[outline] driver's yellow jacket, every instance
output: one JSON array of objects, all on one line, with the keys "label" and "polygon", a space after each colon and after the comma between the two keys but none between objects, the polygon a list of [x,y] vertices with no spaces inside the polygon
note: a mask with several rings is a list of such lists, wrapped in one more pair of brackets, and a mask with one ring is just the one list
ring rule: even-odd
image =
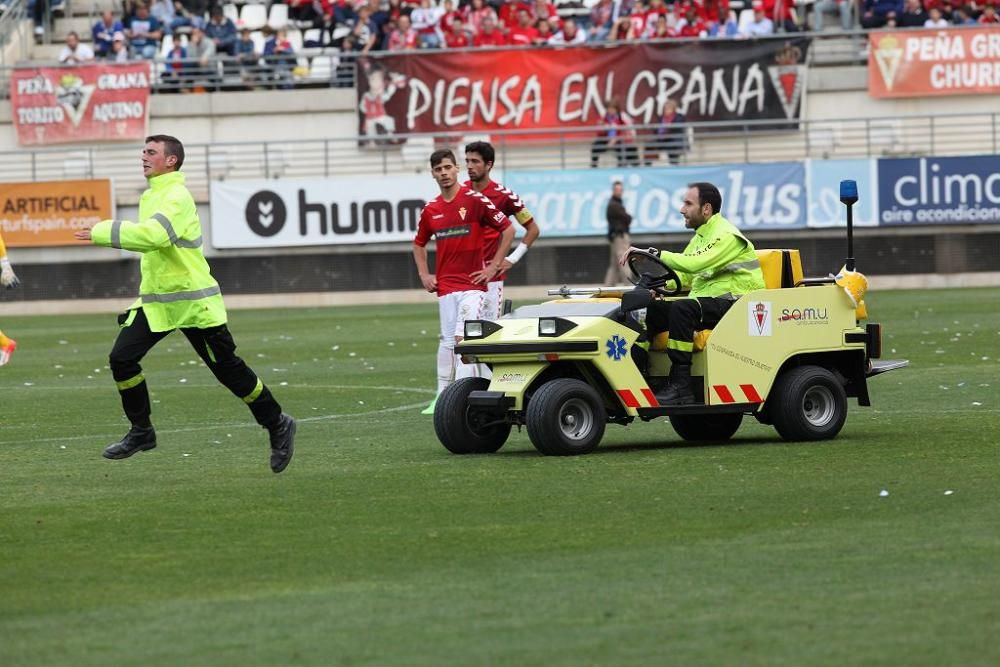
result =
[{"label": "driver's yellow jacket", "polygon": [[202,251],[202,231],[194,200],[184,184],[184,175],[180,172],[170,172],[149,179],[149,187],[140,198],[137,223],[110,219],[98,223],[91,229],[92,243],[143,253],[140,264],[141,276],[139,299],[129,307],[132,312],[142,307],[152,331],[158,332],[181,328],[208,328],[226,323],[226,313],[219,286],[213,277]]},{"label": "driver's yellow jacket", "polygon": [[682,253],[661,252],[660,261],[677,272],[683,283],[683,287],[689,289],[689,297],[718,297],[728,294],[737,297],[751,291],[765,288],[762,270],[753,245],[740,231],[720,214],[716,213],[697,229],[693,237]]}]

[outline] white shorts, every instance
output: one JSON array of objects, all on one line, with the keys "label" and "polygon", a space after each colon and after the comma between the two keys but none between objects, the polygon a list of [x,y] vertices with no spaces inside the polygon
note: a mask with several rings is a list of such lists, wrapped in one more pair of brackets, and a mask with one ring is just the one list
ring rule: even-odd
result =
[{"label": "white shorts", "polygon": [[468,320],[480,319],[484,300],[486,292],[472,290],[468,291],[453,292],[438,298],[439,305],[440,333],[442,340],[452,340],[457,336],[464,337],[464,323]]},{"label": "white shorts", "polygon": [[503,281],[493,281],[488,284],[488,289],[484,297],[482,312],[482,318],[486,320],[493,321],[499,320],[502,313],[503,301],[503,289],[504,285]]}]

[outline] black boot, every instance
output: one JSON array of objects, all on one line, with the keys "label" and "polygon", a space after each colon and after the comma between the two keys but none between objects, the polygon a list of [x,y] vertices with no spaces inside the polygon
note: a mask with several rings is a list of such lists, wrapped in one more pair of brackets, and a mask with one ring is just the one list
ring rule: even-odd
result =
[{"label": "black boot", "polygon": [[147,451],[156,447],[156,439],[154,427],[141,427],[133,425],[130,430],[120,441],[109,446],[103,452],[104,457],[110,459],[125,459],[140,451]]},{"label": "black boot", "polygon": [[694,403],[695,398],[691,386],[691,366],[674,364],[671,368],[669,379],[669,383],[666,389],[660,393],[656,393],[656,398],[661,405],[685,405]]},{"label": "black boot", "polygon": [[271,452],[270,464],[273,473],[280,473],[287,467],[293,455],[294,449],[294,438],[297,426],[295,420],[287,414],[282,414],[279,423],[269,429]]}]

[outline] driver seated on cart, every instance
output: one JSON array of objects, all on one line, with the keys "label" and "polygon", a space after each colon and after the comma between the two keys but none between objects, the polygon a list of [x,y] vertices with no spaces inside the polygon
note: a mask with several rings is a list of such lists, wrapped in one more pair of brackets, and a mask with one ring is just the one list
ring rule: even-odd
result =
[{"label": "driver seated on cart", "polygon": [[[646,322],[648,338],[652,341],[658,333],[669,332],[667,352],[671,365],[668,385],[655,395],[660,405],[681,405],[693,403],[695,399],[691,384],[691,368],[695,330],[713,328],[741,295],[766,287],[761,266],[753,245],[738,229],[721,215],[722,202],[721,193],[715,185],[705,182],[689,183],[681,209],[686,227],[694,230],[695,234],[685,249],[679,253],[649,249],[666,266],[675,271],[683,283],[681,287],[689,290],[687,298],[668,300],[655,299],[647,308]],[[639,249],[632,247],[621,257],[622,265],[626,264],[629,254]]]}]

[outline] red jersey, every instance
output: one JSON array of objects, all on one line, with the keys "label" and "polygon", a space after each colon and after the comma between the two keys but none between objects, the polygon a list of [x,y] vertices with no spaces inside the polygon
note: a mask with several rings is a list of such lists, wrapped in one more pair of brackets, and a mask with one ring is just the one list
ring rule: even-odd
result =
[{"label": "red jersey", "polygon": [[[485,196],[493,205],[497,209],[507,217],[514,217],[523,227],[534,221],[531,212],[526,209],[523,201],[516,193],[500,184],[491,180],[481,194]],[[492,229],[485,228],[484,261],[491,261],[496,252],[500,241],[500,234]],[[494,281],[504,280],[507,274],[503,273],[494,277]],[[463,188],[473,189],[472,181],[467,181],[463,184]]]},{"label": "red jersey", "polygon": [[452,32],[444,34],[444,45],[448,48],[463,48],[471,46],[471,43],[467,35],[463,33],[457,36]]},{"label": "red jersey", "polygon": [[485,267],[483,248],[486,242],[484,231],[493,229],[498,234],[509,227],[510,223],[505,214],[500,211],[485,197],[471,188],[462,186],[453,200],[447,202],[440,195],[426,205],[421,214],[414,243],[421,247],[425,246],[433,235],[436,240],[435,274],[437,281],[437,295],[441,296],[460,291],[486,291],[486,285],[472,283],[471,274]]},{"label": "red jersey", "polygon": [[503,46],[508,44],[506,36],[501,33],[498,28],[489,34],[482,32],[478,33],[473,40],[473,45],[477,47],[482,46]]},{"label": "red jersey", "polygon": [[509,30],[507,37],[509,44],[519,46],[533,44],[538,39],[539,35],[538,30],[532,26],[525,27],[515,26]]}]

